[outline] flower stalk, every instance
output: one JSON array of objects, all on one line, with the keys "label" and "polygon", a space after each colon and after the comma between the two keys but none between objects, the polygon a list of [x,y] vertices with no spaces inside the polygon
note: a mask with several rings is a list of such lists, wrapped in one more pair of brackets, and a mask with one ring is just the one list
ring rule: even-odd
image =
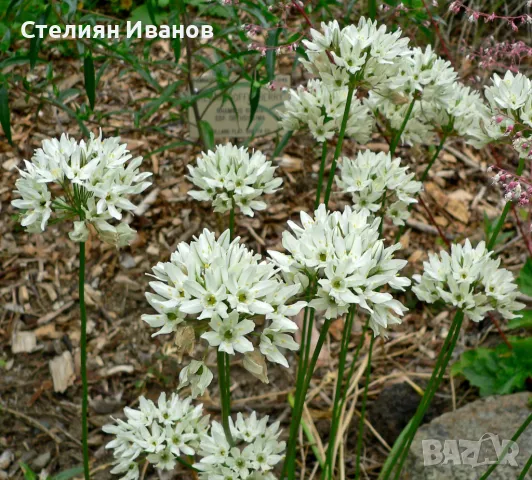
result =
[{"label": "flower stalk", "polygon": [[90,480],[89,465],[88,434],[88,391],[87,368],[87,323],[84,290],[85,268],[86,259],[85,250],[85,242],[79,242],[79,283],[78,287],[81,324],[80,351],[82,390],[82,440],[83,462],[84,476],[86,480]]},{"label": "flower stalk", "polygon": [[230,445],[234,445],[234,440],[233,440],[229,423],[229,419],[231,414],[230,397],[230,362],[227,353],[218,350],[217,355],[218,377],[221,402],[221,406],[222,424],[226,438]]},{"label": "flower stalk", "polygon": [[324,203],[327,208],[328,204],[334,180],[337,162],[342,150],[343,142],[350,112],[355,89],[355,82],[351,80],[348,87],[347,97],[344,112],[336,146],[333,159],[331,166],[327,185],[324,198]]},{"label": "flower stalk", "polygon": [[464,314],[462,310],[458,310],[455,315],[448,334],[439,355],[434,369],[422,399],[414,416],[396,441],[379,477],[379,480],[388,480],[392,475],[395,469],[395,475],[393,478],[398,479],[407,456],[415,434],[441,382],[459,336]]},{"label": "flower stalk", "polygon": [[290,428],[289,438],[287,444],[286,456],[283,471],[283,478],[286,474],[288,480],[294,480],[295,476],[295,464],[297,437],[304,407],[305,400],[312,376],[331,324],[333,319],[325,319],[308,368],[301,389],[298,389],[299,395],[299,402],[295,403]]},{"label": "flower stalk", "polygon": [[329,435],[329,442],[327,450],[325,467],[322,473],[322,479],[332,479],[333,475],[333,458],[335,451],[337,434],[341,417],[342,391],[347,392],[347,385],[343,390],[345,367],[350,338],[356,307],[352,306],[347,315],[346,320],[342,334],[341,345],[338,362],[336,388],[335,389],[331,427]]},{"label": "flower stalk", "polygon": [[315,202],[314,207],[315,211],[317,209],[320,203],[322,188],[324,173],[327,156],[327,141],[325,140],[322,144],[322,150],[321,161],[320,165],[318,182]]},{"label": "flower stalk", "polygon": [[360,462],[362,451],[363,436],[364,430],[365,416],[368,392],[370,380],[371,370],[371,363],[373,348],[374,346],[375,336],[372,335],[369,348],[368,354],[368,358],[367,362],[365,383],[362,401],[362,405],[360,414],[359,429],[358,434],[356,456],[356,460],[355,479],[358,480],[360,477]]}]

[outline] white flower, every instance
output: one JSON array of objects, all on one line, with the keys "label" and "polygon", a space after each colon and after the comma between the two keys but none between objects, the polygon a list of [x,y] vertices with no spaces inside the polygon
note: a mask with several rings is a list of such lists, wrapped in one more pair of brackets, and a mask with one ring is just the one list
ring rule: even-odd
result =
[{"label": "white flower", "polygon": [[[16,183],[16,192],[23,198],[12,200],[12,206],[26,211],[22,215],[21,224],[33,233],[45,230],[48,221],[54,213],[58,219],[67,218],[78,218],[70,235],[72,241],[83,242],[87,240],[89,231],[86,224],[93,224],[101,240],[119,247],[126,245],[134,238],[135,232],[125,223],[114,226],[107,222],[113,218],[120,220],[125,212],[132,212],[135,208],[129,197],[140,193],[151,185],[146,180],[152,173],[140,173],[141,156],[132,160],[125,144],[120,144],[119,137],[102,139],[101,132],[98,137],[91,134],[89,140],[78,142],[64,134],[58,139],[43,140],[42,148],[37,149],[30,161],[25,161],[25,171],[20,171],[21,176]],[[57,196],[54,192],[61,192],[61,196]]]},{"label": "white flower", "polygon": [[255,329],[255,324],[250,320],[245,320],[239,321],[239,312],[233,311],[227,318],[223,320],[218,316],[213,316],[209,324],[212,330],[203,334],[201,337],[208,341],[210,346],[218,347],[218,350],[234,355],[236,351],[240,353],[245,353],[254,350],[253,344],[244,336],[250,333]]},{"label": "white flower", "polygon": [[308,60],[303,62],[306,68],[325,82],[335,88],[345,85],[354,80],[359,83],[365,83],[374,87],[386,80],[393,71],[392,65],[404,55],[408,54],[408,38],[401,38],[401,29],[394,32],[387,32],[384,25],[378,26],[377,22],[373,22],[362,17],[357,25],[350,25],[341,29],[336,21],[321,24],[321,31],[311,29],[311,40],[303,40]]},{"label": "white flower", "polygon": [[477,322],[481,321],[489,311],[495,311],[505,318],[510,319],[518,317],[515,312],[526,306],[517,301],[518,289],[512,274],[507,270],[499,267],[501,261],[490,258],[492,253],[487,250],[484,242],[480,242],[475,249],[467,239],[464,245],[453,244],[451,248],[451,255],[443,250],[440,255],[430,254],[428,262],[424,262],[424,275],[415,275],[414,278],[417,283],[412,289],[419,299],[428,303],[433,303],[439,299],[462,310],[468,317]]},{"label": "white flower", "polygon": [[[153,269],[154,280],[149,284],[155,293],[148,292],[145,297],[158,313],[141,316],[150,326],[161,329],[155,334],[172,333],[185,324],[201,333],[201,338],[207,341],[209,345],[233,355],[253,351],[255,347],[252,340],[258,341],[261,332],[269,328],[279,334],[285,333],[292,338],[297,326],[287,317],[296,315],[306,304],[292,300],[300,293],[300,285],[288,285],[279,273],[273,263],[268,263],[239,243],[239,238],[229,242],[229,231],[224,232],[217,240],[212,232],[205,230],[190,243],[180,243],[168,262],[157,264]],[[278,363],[286,364],[284,357],[276,356]],[[284,348],[291,348],[293,343],[286,341]]]},{"label": "white flower", "polygon": [[[318,79],[310,79],[306,87],[300,86],[295,90],[290,91],[291,97],[284,103],[285,109],[280,113],[282,126],[285,131],[304,129],[308,129],[314,138],[320,142],[330,139],[339,132],[346,102],[348,89],[340,79],[338,86],[332,86]],[[346,128],[346,135],[361,144],[368,143],[375,124],[375,120],[368,107],[362,104],[355,96],[352,101]]]},{"label": "white flower", "polygon": [[169,470],[174,468],[177,458],[183,455],[194,455],[199,448],[200,440],[208,432],[208,416],[202,416],[202,405],[191,406],[191,398],[180,399],[174,392],[168,400],[164,391],[160,396],[157,404],[141,396],[138,409],[125,408],[126,421],[116,419],[116,424],[104,425],[103,431],[116,437],[105,446],[113,451],[115,465],[110,473],[122,475],[121,479],[136,480],[139,476],[138,461],[140,457],[145,456],[147,460],[158,468]]},{"label": "white flower", "polygon": [[376,153],[366,150],[359,153],[354,160],[344,157],[340,166],[340,172],[335,179],[339,187],[344,193],[350,193],[352,197],[354,210],[377,214],[381,207],[384,194],[386,195],[388,208],[385,213],[388,217],[392,218],[395,225],[403,225],[405,220],[410,216],[408,209],[410,204],[417,202],[415,198],[422,188],[422,184],[414,180],[414,173],[407,173],[408,167],[402,167],[400,158],[391,159],[391,155],[382,152]]},{"label": "white flower", "polygon": [[[293,233],[287,231],[283,232],[283,245],[289,253],[269,252],[272,257],[282,270],[288,272],[303,273],[316,281],[318,287],[316,297],[309,303],[313,308],[324,312],[325,318],[334,318],[347,312],[351,306],[355,305],[370,316],[370,325],[375,334],[384,334],[387,326],[398,323],[406,308],[388,293],[377,291],[385,286],[395,289],[403,289],[411,283],[407,278],[399,277],[399,271],[406,265],[406,261],[393,258],[394,252],[400,248],[400,243],[390,247],[384,247],[384,241],[379,238],[379,218],[373,219],[368,210],[353,211],[349,206],[342,212],[328,212],[324,205],[320,205],[313,218],[301,211],[301,227],[290,221],[289,225]],[[267,354],[260,344],[262,353]]]},{"label": "white flower", "polygon": [[285,442],[279,441],[279,421],[268,426],[268,415],[258,420],[256,412],[252,412],[246,419],[240,412],[235,423],[230,418],[230,430],[237,445],[231,448],[226,439],[222,426],[213,420],[210,435],[204,435],[200,445],[201,460],[193,466],[200,471],[200,480],[220,479],[247,480],[251,478],[271,478],[263,475],[270,475],[274,467],[282,461],[285,449]]},{"label": "white flower", "polygon": [[179,375],[179,381],[180,383],[179,388],[183,388],[189,385],[191,386],[191,395],[193,399],[203,394],[212,381],[214,375],[203,361],[192,360],[189,364],[182,369]]},{"label": "white flower", "polygon": [[280,177],[274,178],[275,168],[260,151],[255,151],[250,155],[247,148],[235,146],[229,143],[217,146],[214,152],[210,150],[197,159],[197,166],[188,165],[190,175],[186,177],[200,190],[193,190],[188,193],[197,200],[213,202],[214,211],[222,213],[229,211],[233,205],[238,206],[245,215],[254,216],[254,210],[262,210],[266,208],[266,203],[257,199],[264,194],[271,194],[278,190],[283,182]]}]

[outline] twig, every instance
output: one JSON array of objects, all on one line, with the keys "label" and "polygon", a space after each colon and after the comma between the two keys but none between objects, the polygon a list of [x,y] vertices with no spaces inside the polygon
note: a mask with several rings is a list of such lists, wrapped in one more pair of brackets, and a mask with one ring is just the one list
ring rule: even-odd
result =
[{"label": "twig", "polygon": [[436,222],[430,210],[422,199],[423,198],[419,197],[419,202],[421,206],[425,209],[433,226],[437,229],[440,236],[445,243],[448,248],[450,248],[451,244],[444,233],[441,229],[441,228]]},{"label": "twig", "polygon": [[39,422],[23,413],[12,409],[6,406],[2,403],[0,403],[0,410],[4,410],[9,413],[15,416],[24,420],[35,427],[39,429],[49,436],[56,444],[61,444],[61,439],[48,429]]}]

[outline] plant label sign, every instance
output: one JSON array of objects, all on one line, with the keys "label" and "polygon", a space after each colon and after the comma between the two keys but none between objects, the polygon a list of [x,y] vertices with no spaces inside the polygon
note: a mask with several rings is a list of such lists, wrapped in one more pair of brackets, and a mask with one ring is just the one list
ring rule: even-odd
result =
[{"label": "plant label sign", "polygon": [[[202,120],[208,122],[213,129],[215,138],[245,138],[273,133],[279,129],[278,120],[278,111],[284,109],[284,101],[288,99],[291,80],[289,75],[278,75],[273,82],[275,88],[271,89],[265,86],[261,87],[259,104],[252,122],[248,129],[251,109],[250,100],[250,82],[243,80],[236,83],[227,93],[224,98],[220,93],[220,89],[216,89],[211,95],[199,99],[197,103],[200,116]],[[216,88],[216,81],[212,78],[207,77],[195,79],[194,84],[195,89],[199,92]],[[189,107],[189,116],[190,134],[193,139],[200,138],[193,109]]]}]

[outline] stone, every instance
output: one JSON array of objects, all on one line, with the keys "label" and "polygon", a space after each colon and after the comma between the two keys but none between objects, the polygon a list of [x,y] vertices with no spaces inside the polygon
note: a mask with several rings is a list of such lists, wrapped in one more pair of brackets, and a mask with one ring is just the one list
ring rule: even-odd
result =
[{"label": "stone", "polygon": [[[401,480],[478,480],[497,459],[498,452],[500,453],[519,428],[531,413],[529,406],[531,395],[527,392],[510,395],[489,397],[475,401],[453,412],[446,413],[420,428],[414,439],[401,476]],[[489,480],[516,480],[532,452],[532,423],[521,435],[515,444],[510,446],[506,457],[490,476]],[[532,480],[532,471],[524,479]]]}]

